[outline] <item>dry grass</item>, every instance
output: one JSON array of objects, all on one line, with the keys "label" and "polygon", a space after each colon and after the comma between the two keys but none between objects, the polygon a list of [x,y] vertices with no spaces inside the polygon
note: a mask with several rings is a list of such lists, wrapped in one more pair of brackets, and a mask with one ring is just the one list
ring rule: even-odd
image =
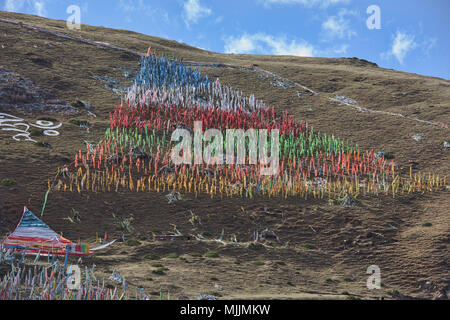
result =
[{"label": "dry grass", "polygon": [[[249,241],[254,230],[268,228],[281,237],[282,246],[223,246],[217,243],[190,240],[162,241],[141,241],[136,247],[119,242],[85,263],[95,262],[100,276],[110,277],[107,271],[117,268],[132,283],[143,285],[148,290],[193,296],[213,291],[212,278],[221,278],[223,298],[336,298],[342,298],[342,291],[352,296],[375,297],[396,289],[406,295],[431,298],[435,292],[418,290],[418,284],[428,280],[444,287],[448,267],[445,254],[448,250],[448,210],[450,201],[447,193],[406,196],[396,199],[385,197],[360,199],[360,205],[350,208],[329,205],[324,202],[275,199],[259,199],[253,202],[240,199],[212,200],[203,196],[169,205],[163,194],[121,193],[81,195],[61,192],[50,194],[44,218],[53,229],[70,239],[90,242],[98,234],[108,233],[109,238],[120,238],[124,232],[128,239],[139,239],[141,235],[171,231],[174,223],[183,234],[207,232],[216,236],[224,229],[226,238],[234,234],[242,242]],[[276,106],[277,110],[288,110],[298,120],[305,120],[317,130],[354,141],[364,148],[392,152],[402,174],[409,174],[409,167],[449,175],[448,149],[443,148],[443,141],[450,141],[449,130],[398,117],[359,111],[328,101],[339,94],[353,98],[363,107],[373,110],[399,113],[419,119],[450,124],[450,81],[383,69],[358,59],[305,58],[285,56],[229,55],[205,51],[171,41],[132,32],[83,25],[80,32],[65,29],[65,22],[0,11],[0,18],[24,22],[143,53],[150,45],[155,51],[183,57],[185,61],[224,63],[270,71],[317,91],[319,95],[296,95],[302,88],[286,89],[270,86],[271,79],[261,78],[262,72],[252,70],[201,67],[211,77],[220,77],[221,81]],[[0,179],[14,179],[15,185],[0,186],[0,234],[4,235],[16,226],[23,206],[31,201],[30,210],[40,211],[48,180],[55,175],[56,168],[72,161],[74,153],[84,147],[84,140],[99,142],[108,126],[108,115],[118,101],[118,97],[92,76],[99,75],[119,79],[125,86],[128,82],[117,65],[136,71],[139,58],[133,54],[95,46],[0,22],[1,65],[32,81],[65,102],[87,101],[92,105],[95,118],[81,107],[77,115],[51,114],[14,114],[32,122],[40,118],[53,118],[63,123],[60,137],[35,136],[39,144],[12,141],[10,133],[0,131]],[[372,263],[380,266],[385,287],[375,293],[365,287],[367,275],[363,267]],[[134,216],[133,231],[116,230],[117,219],[110,213],[122,218]],[[185,213],[192,209],[202,220],[202,229],[193,231]],[[84,217],[81,224],[72,224],[64,219],[70,212],[73,207]],[[79,126],[68,123],[70,119],[90,122],[90,133]],[[164,258],[164,270],[155,269],[151,262],[168,255],[173,258]],[[352,281],[326,281],[326,279],[343,279],[351,273]],[[411,138],[420,133],[425,139],[418,143]],[[265,214],[265,206],[274,214]],[[185,254],[186,260],[174,259]],[[251,261],[266,263],[255,266]],[[384,236],[368,236],[375,232]]]}]

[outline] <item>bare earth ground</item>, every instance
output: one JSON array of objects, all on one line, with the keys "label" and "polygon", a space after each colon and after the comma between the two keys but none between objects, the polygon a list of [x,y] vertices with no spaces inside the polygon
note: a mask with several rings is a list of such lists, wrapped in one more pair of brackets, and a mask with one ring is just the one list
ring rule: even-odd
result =
[{"label": "bare earth ground", "polygon": [[[259,198],[255,200],[192,198],[169,204],[164,194],[127,192],[81,195],[61,192],[50,194],[43,221],[68,238],[95,244],[96,233],[102,236],[107,232],[109,239],[120,238],[123,232],[117,229],[118,219],[133,217],[134,232],[125,233],[126,239],[140,239],[141,245],[131,246],[119,242],[82,262],[89,265],[96,264],[97,278],[109,277],[113,269],[118,269],[132,287],[142,286],[155,294],[170,292],[171,297],[182,295],[194,298],[201,294],[213,294],[225,299],[316,299],[375,298],[381,296],[396,298],[434,298],[450,290],[449,261],[449,217],[450,199],[447,192],[399,196],[362,197],[355,207],[342,207],[321,201]],[[15,228],[24,205],[30,202],[29,209],[39,214],[48,182],[55,175],[57,167],[71,162],[76,151],[84,148],[83,141],[100,141],[108,124],[108,115],[120,98],[93,76],[105,76],[120,80],[125,88],[130,82],[118,65],[130,71],[137,70],[139,59],[133,52],[145,53],[148,48],[190,61],[228,64],[236,67],[201,66],[202,72],[248,94],[252,93],[279,110],[288,110],[299,121],[305,120],[317,130],[356,142],[364,149],[391,152],[402,173],[409,174],[410,164],[417,171],[449,175],[449,149],[444,147],[444,141],[450,141],[450,81],[380,68],[364,60],[245,55],[226,55],[205,51],[175,42],[131,32],[83,25],[81,31],[71,31],[65,28],[65,22],[18,14],[0,12],[0,19],[38,26],[78,38],[99,41],[129,50],[124,51],[65,38],[25,26],[0,22],[0,66],[14,72],[69,104],[78,99],[89,102],[93,107],[94,119],[82,107],[77,114],[25,112],[21,108],[0,110],[34,123],[39,117],[53,117],[63,124],[58,137],[36,137],[37,141],[49,143],[52,148],[12,140],[10,132],[0,130],[0,179],[9,178],[17,183],[11,187],[0,186],[0,232],[2,236]],[[280,238],[281,245],[250,249],[244,242],[250,241],[253,231],[272,229]],[[208,240],[152,241],[152,235],[171,231],[174,223],[183,234],[204,234]],[[381,290],[368,290],[366,269],[371,264],[381,268],[382,286]],[[294,88],[273,87],[270,82],[277,82],[265,70],[296,84]],[[338,94],[354,99],[364,111],[332,101]],[[227,240],[234,234],[240,242],[226,247],[211,240],[219,237],[223,229]],[[90,132],[69,123],[70,119],[88,120],[92,125]],[[80,212],[81,222],[72,223],[67,220],[72,208]],[[190,210],[201,218],[202,224],[194,226],[189,222]],[[161,275],[151,273],[158,262],[168,269]],[[210,258],[201,255],[211,251],[218,253],[218,257]],[[160,260],[144,259],[149,254],[160,256]],[[411,137],[418,133],[424,138],[417,142]],[[215,289],[214,284],[223,286],[222,292]],[[164,257],[176,252],[177,258]],[[317,93],[313,95],[305,87]]]}]

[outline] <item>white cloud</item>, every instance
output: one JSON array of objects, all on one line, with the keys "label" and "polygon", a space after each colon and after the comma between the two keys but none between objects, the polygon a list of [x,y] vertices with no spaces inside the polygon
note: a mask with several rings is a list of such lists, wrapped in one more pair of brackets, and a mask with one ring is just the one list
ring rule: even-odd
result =
[{"label": "white cloud", "polygon": [[44,1],[34,1],[34,9],[37,14],[37,15],[41,16],[45,16],[46,14],[45,4]]},{"label": "white cloud", "polygon": [[197,23],[200,18],[206,17],[212,14],[212,10],[208,8],[204,7],[200,4],[199,0],[188,0],[183,4],[184,12],[184,19],[187,26],[189,26],[191,22],[192,23]]},{"label": "white cloud", "polygon": [[347,4],[352,0],[262,0],[258,1],[261,2],[265,5],[264,6],[268,7],[272,4],[301,4],[308,7],[318,6],[322,8],[326,8],[331,5],[343,4]]},{"label": "white cloud", "polygon": [[156,12],[156,11],[152,6],[145,4],[143,0],[137,0],[139,1],[131,0],[119,0],[119,8],[121,9],[126,13],[134,13],[138,12],[143,13],[148,16],[152,16],[157,13]]},{"label": "white cloud", "polygon": [[333,50],[334,53],[340,55],[346,54],[348,50],[349,46],[348,44],[344,44],[339,47],[335,47]]},{"label": "white cloud", "polygon": [[422,45],[423,49],[423,51],[426,57],[429,57],[430,55],[430,51],[436,46],[437,42],[437,38],[427,38]]},{"label": "white cloud", "polygon": [[46,0],[6,0],[3,9],[10,12],[19,12],[32,13],[41,16],[47,16],[46,5]]},{"label": "white cloud", "polygon": [[137,11],[138,7],[137,8],[136,3],[134,3],[130,0],[120,0],[119,3],[119,8],[126,12],[132,12]]},{"label": "white cloud", "polygon": [[350,39],[358,34],[350,28],[350,21],[346,18],[349,16],[357,16],[357,13],[354,11],[350,11],[346,9],[341,9],[336,16],[332,16],[322,23],[322,28],[328,35],[332,37],[336,37],[342,39],[346,38]]},{"label": "white cloud", "polygon": [[155,8],[151,5],[145,3],[144,0],[119,0],[118,7],[124,14],[125,19],[129,24],[134,20],[136,15],[139,14],[146,15],[144,16],[151,18],[152,22],[159,21],[163,21],[166,23],[170,23],[169,15],[167,12],[159,8]]},{"label": "white cloud", "polygon": [[225,39],[225,53],[244,53],[265,54],[282,55],[305,56],[309,57],[314,56],[315,48],[304,40],[298,42],[295,40],[288,41],[285,36],[275,37],[262,33],[258,33],[254,34],[245,34],[239,37],[229,37]]},{"label": "white cloud", "polygon": [[414,41],[415,39],[414,35],[409,35],[398,31],[394,37],[393,35],[393,40],[391,48],[387,53],[383,53],[381,57],[393,56],[402,64],[407,53],[413,50],[417,47],[417,43]]},{"label": "white cloud", "polygon": [[4,7],[5,12],[6,11],[13,12],[19,11],[22,8],[25,1],[23,0],[6,0]]}]

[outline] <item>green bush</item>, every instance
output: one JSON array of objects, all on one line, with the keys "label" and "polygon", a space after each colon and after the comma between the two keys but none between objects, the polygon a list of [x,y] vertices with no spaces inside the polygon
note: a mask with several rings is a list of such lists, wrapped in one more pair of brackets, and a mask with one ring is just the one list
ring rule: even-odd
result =
[{"label": "green bush", "polygon": [[303,243],[305,244],[301,244],[301,248],[302,247],[306,249],[310,249],[311,250],[316,249],[316,246],[313,245],[308,243]]},{"label": "green bush", "polygon": [[48,121],[52,122],[56,123],[54,122],[58,122],[58,120],[50,117],[41,117],[37,119],[43,121]]},{"label": "green bush", "polygon": [[194,252],[190,254],[192,257],[202,257],[202,254],[197,252]]},{"label": "green bush", "polygon": [[6,178],[1,180],[1,184],[4,186],[11,186],[16,184],[16,182],[15,181],[11,179]]},{"label": "green bush", "polygon": [[159,275],[164,275],[166,270],[169,270],[166,268],[162,267],[155,270],[152,270],[152,273]]},{"label": "green bush", "polygon": [[276,242],[271,242],[268,244],[272,247],[276,248],[281,246],[281,244]]},{"label": "green bush", "polygon": [[251,263],[256,266],[261,266],[266,264],[262,261],[252,261]]},{"label": "green bush", "polygon": [[85,126],[90,127],[90,123],[87,121],[83,121],[75,119],[72,119],[68,121],[68,122],[77,126]]},{"label": "green bush", "polygon": [[386,292],[388,293],[387,294],[391,296],[397,296],[401,293],[397,290],[390,290]]},{"label": "green bush", "polygon": [[254,250],[259,250],[264,248],[264,246],[262,244],[258,243],[253,243],[253,242],[249,244],[248,247],[249,249]]},{"label": "green bush", "polygon": [[37,142],[36,145],[40,147],[52,148],[50,147],[52,146],[48,143],[42,142]]},{"label": "green bush", "polygon": [[160,263],[152,263],[151,266],[156,268],[160,268],[165,267]]},{"label": "green bush", "polygon": [[137,240],[131,239],[128,240],[124,243],[128,246],[136,246],[141,245],[141,242]]},{"label": "green bush", "polygon": [[144,259],[149,260],[159,260],[162,259],[158,256],[154,254],[146,254],[144,257]]},{"label": "green bush", "polygon": [[80,122],[81,124],[80,120],[72,119],[68,121],[70,123],[75,125],[80,126]]},{"label": "green bush", "polygon": [[43,130],[39,129],[31,129],[30,131],[30,135],[34,137],[41,136],[43,136]]},{"label": "green bush", "polygon": [[170,253],[166,255],[165,258],[171,258],[175,259],[178,258],[178,254],[174,253]]},{"label": "green bush", "polygon": [[76,102],[71,102],[70,105],[75,108],[82,108],[83,106],[82,102],[80,101],[74,101]]},{"label": "green bush", "polygon": [[210,251],[212,252],[208,252],[203,255],[204,257],[209,258],[218,258],[219,256],[220,255],[216,252],[214,252]]},{"label": "green bush", "polygon": [[392,152],[388,152],[384,154],[384,158],[387,160],[390,160],[395,158],[394,154],[390,153]]}]

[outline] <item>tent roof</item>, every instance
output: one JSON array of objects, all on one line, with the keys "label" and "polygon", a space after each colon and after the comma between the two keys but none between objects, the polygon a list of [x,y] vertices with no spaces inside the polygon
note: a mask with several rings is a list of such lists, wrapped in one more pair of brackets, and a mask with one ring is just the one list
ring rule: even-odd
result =
[{"label": "tent roof", "polygon": [[46,224],[35,215],[26,207],[24,207],[24,211],[20,221],[13,233],[8,236],[4,242],[4,247],[15,248],[23,250],[27,247],[27,252],[32,253],[36,253],[39,251],[43,254],[49,254],[64,255],[66,252],[67,246],[70,246],[70,255],[83,255],[90,254],[89,247],[84,245],[78,245],[61,236],[54,231]]}]

